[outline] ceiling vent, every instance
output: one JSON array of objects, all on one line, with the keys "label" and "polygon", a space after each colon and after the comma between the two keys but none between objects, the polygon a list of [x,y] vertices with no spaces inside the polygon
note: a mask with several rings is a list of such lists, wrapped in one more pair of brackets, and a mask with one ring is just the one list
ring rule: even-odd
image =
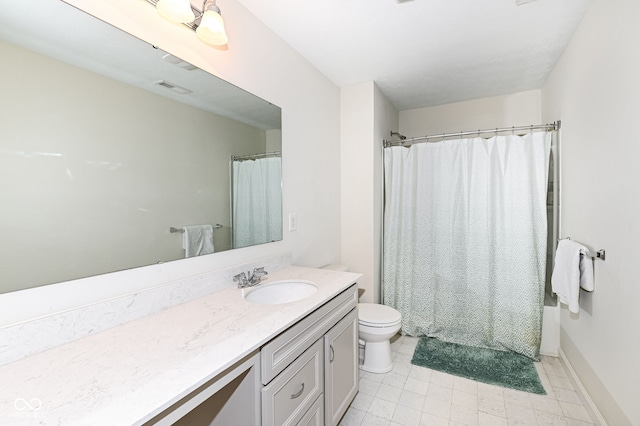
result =
[{"label": "ceiling vent", "polygon": [[171,83],[164,80],[160,80],[153,83],[155,84],[164,87],[178,93],[183,94],[187,94],[192,93],[192,91],[188,89],[182,87]]}]

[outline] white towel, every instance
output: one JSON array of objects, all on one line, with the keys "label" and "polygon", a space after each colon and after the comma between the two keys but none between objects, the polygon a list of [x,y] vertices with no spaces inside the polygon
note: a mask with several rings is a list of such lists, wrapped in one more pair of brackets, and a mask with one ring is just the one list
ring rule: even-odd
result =
[{"label": "white towel", "polygon": [[184,232],[183,237],[183,247],[185,250],[185,257],[190,257],[213,253],[214,252],[213,235],[213,229],[212,225],[206,224],[204,225],[200,225],[186,226],[183,228]]},{"label": "white towel", "polygon": [[555,264],[552,276],[552,291],[557,295],[560,302],[567,305],[572,313],[579,313],[579,294],[580,288],[589,291],[594,291],[593,266],[593,260],[589,253],[588,248],[576,242],[566,239],[559,241],[555,257]]}]

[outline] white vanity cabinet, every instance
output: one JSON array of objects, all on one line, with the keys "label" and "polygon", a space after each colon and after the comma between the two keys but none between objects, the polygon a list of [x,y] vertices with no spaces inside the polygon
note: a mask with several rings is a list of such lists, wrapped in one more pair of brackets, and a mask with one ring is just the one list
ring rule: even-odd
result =
[{"label": "white vanity cabinet", "polygon": [[336,425],[350,404],[358,389],[358,357],[357,322],[357,286],[354,284],[266,344],[261,351],[262,403],[262,426],[303,425]]}]

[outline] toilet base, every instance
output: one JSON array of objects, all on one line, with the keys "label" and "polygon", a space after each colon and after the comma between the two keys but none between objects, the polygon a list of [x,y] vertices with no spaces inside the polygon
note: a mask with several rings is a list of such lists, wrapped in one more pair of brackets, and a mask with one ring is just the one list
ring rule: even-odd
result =
[{"label": "toilet base", "polygon": [[393,367],[391,356],[390,343],[389,339],[381,342],[365,342],[364,355],[364,361],[360,368],[364,371],[378,374],[390,372]]}]

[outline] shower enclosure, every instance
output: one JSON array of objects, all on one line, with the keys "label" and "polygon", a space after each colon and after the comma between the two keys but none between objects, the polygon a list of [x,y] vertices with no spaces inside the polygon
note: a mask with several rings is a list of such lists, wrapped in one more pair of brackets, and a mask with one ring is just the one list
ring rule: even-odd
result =
[{"label": "shower enclosure", "polygon": [[535,359],[539,354],[544,303],[552,301],[546,290],[553,261],[558,221],[557,160],[557,126],[557,125],[528,126],[516,132],[516,128],[506,129],[510,134],[480,137],[481,131],[447,135],[455,138],[445,140],[445,135],[437,136],[436,143],[417,143],[414,138],[385,147],[385,188],[383,284],[384,303],[400,310],[403,316],[403,332],[410,335],[425,335],[456,343],[518,352]]}]

